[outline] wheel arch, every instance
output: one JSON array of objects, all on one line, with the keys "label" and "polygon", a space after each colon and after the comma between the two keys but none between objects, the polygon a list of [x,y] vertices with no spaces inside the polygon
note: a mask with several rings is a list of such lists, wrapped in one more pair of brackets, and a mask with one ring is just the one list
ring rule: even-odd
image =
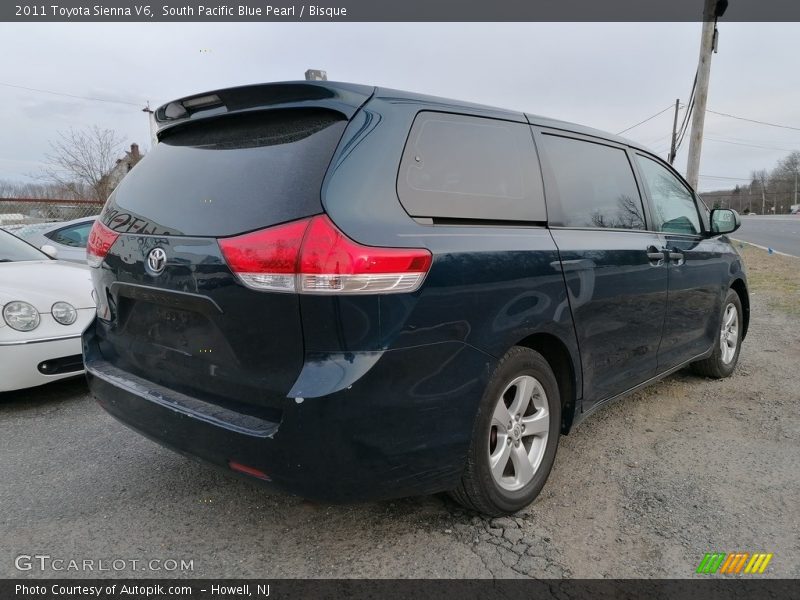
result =
[{"label": "wheel arch", "polygon": [[739,297],[742,306],[743,320],[742,334],[741,339],[743,340],[746,336],[748,330],[750,317],[750,307],[749,296],[746,284],[743,279],[737,278],[731,283],[730,288],[734,290]]},{"label": "wheel arch", "polygon": [[519,341],[515,345],[529,348],[541,354],[552,368],[558,384],[561,398],[562,411],[561,434],[568,434],[573,424],[578,402],[578,392],[579,386],[578,373],[571,354],[566,344],[555,335],[548,333],[535,333]]}]

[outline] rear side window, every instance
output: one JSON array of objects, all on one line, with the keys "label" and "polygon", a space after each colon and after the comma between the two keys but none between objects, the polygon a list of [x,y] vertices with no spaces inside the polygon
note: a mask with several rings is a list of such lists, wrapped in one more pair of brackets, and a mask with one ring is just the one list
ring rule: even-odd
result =
[{"label": "rear side window", "polygon": [[45,235],[55,242],[67,246],[85,248],[87,244],[89,233],[94,222],[89,222],[83,223],[63,228]]},{"label": "rear side window", "polygon": [[466,219],[509,220],[537,222],[546,220],[540,171],[529,125],[486,118],[431,112],[420,112],[412,126],[400,166],[397,187],[401,203],[411,216]]},{"label": "rear side window", "polygon": [[163,133],[161,140],[123,180],[113,194],[100,219],[117,232],[203,236],[228,236],[312,215],[321,212],[321,184],[328,166],[346,125],[345,117],[336,112],[314,109],[294,109],[225,116],[191,123]]},{"label": "rear side window", "polygon": [[547,134],[543,134],[543,152],[552,174],[551,183],[558,200],[558,208],[551,211],[550,224],[567,227],[628,229],[641,230],[646,229],[642,202],[630,162],[624,150],[602,144]]}]

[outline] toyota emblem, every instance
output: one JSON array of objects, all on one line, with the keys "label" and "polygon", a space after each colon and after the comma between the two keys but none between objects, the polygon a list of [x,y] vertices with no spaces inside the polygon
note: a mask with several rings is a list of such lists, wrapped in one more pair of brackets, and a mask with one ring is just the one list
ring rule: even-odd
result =
[{"label": "toyota emblem", "polygon": [[166,252],[161,248],[155,248],[147,255],[147,267],[151,274],[158,275],[165,269],[167,259]]}]

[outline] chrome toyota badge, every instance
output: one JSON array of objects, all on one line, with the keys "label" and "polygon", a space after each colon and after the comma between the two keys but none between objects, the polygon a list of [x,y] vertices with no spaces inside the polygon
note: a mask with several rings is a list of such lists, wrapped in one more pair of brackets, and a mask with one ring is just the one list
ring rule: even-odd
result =
[{"label": "chrome toyota badge", "polygon": [[147,266],[150,273],[154,275],[159,275],[165,268],[167,260],[166,252],[161,248],[155,248],[147,255]]}]

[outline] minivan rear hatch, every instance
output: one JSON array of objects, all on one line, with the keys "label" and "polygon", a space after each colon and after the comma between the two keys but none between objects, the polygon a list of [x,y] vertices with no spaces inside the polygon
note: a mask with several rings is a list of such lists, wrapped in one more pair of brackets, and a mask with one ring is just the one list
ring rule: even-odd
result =
[{"label": "minivan rear hatch", "polygon": [[[285,399],[304,363],[303,333],[297,295],[248,289],[229,269],[217,240],[322,213],[320,191],[325,173],[349,119],[373,90],[350,85],[340,89],[310,84],[280,84],[214,92],[202,102],[177,101],[159,109],[159,142],[116,188],[99,218],[113,242],[98,269],[92,269],[98,300],[97,338],[103,359],[152,383],[245,412],[266,416]],[[189,104],[183,113],[175,107]]]}]

